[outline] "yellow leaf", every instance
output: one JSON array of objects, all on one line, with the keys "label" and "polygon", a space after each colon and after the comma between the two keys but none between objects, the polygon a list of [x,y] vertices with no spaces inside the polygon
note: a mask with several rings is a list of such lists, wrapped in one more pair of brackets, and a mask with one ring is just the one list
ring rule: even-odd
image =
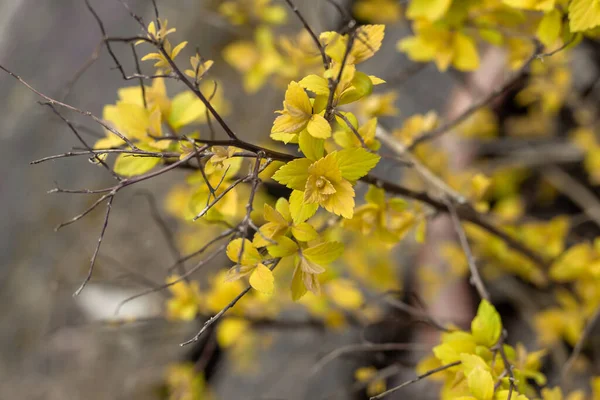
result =
[{"label": "yellow leaf", "polygon": [[484,175],[478,172],[471,180],[471,188],[472,196],[473,200],[481,200],[485,195],[491,185],[491,179]]},{"label": "yellow leaf", "polygon": [[297,240],[305,242],[313,240],[319,237],[319,235],[312,225],[308,223],[304,222],[299,224],[292,226],[292,234]]},{"label": "yellow leaf", "polygon": [[182,127],[192,123],[203,115],[206,109],[203,103],[197,98],[195,94],[190,91],[186,91],[175,96],[171,104],[171,111],[168,120],[169,125],[175,130],[178,130]]},{"label": "yellow leaf", "polygon": [[284,257],[289,256],[295,254],[298,250],[297,244],[293,240],[285,236],[276,239],[277,244],[271,244],[267,246],[267,250],[272,257]]},{"label": "yellow leaf", "polygon": [[488,371],[490,370],[490,368],[484,359],[479,356],[473,354],[463,353],[460,356],[461,366],[463,369],[465,375],[469,375],[475,368],[482,368]]},{"label": "yellow leaf", "polygon": [[303,273],[299,265],[295,269],[292,280],[291,287],[292,300],[297,301],[301,298],[306,294],[307,290],[306,286],[304,284],[303,277]]},{"label": "yellow leaf", "polygon": [[363,305],[364,299],[362,294],[354,282],[346,279],[337,279],[330,282],[327,286],[327,292],[335,304],[344,309],[349,310],[358,310]]},{"label": "yellow leaf", "polygon": [[217,331],[216,333],[217,341],[221,347],[228,348],[234,345],[242,336],[249,328],[249,324],[246,320],[239,318],[228,318],[217,325]]},{"label": "yellow leaf", "polygon": [[569,5],[568,11],[569,11],[570,28],[571,32],[578,32],[587,30],[600,25],[600,2],[597,0],[572,0]]},{"label": "yellow leaf", "polygon": [[288,86],[285,94],[284,109],[279,117],[275,119],[271,132],[274,133],[278,132],[293,133],[297,133],[305,128],[312,116],[312,106],[309,97],[301,86],[296,82],[292,81]]},{"label": "yellow leaf", "polygon": [[454,36],[454,55],[453,64],[458,70],[465,71],[471,71],[476,70],[479,66],[480,62],[475,40],[469,36],[468,36],[457,31]]},{"label": "yellow leaf", "polygon": [[356,30],[356,37],[351,51],[351,55],[354,60],[354,64],[360,63],[370,58],[380,49],[385,33],[385,25],[381,24],[376,25],[363,25]]},{"label": "yellow leaf", "polygon": [[311,217],[315,214],[318,208],[319,204],[308,204],[304,202],[304,192],[299,190],[294,190],[290,196],[290,212],[293,220],[295,224],[299,224],[305,221]]},{"label": "yellow leaf", "polygon": [[425,18],[430,21],[435,21],[442,17],[447,11],[451,3],[451,0],[414,0],[410,2],[409,7],[407,11],[407,17],[411,19]]},{"label": "yellow leaf", "polygon": [[[508,390],[499,390],[495,393],[494,398],[494,400],[505,400],[509,398],[509,395],[510,391]],[[514,390],[512,394],[511,400],[529,400],[528,397],[522,394],[516,393]]]},{"label": "yellow leaf", "polygon": [[544,15],[537,28],[536,35],[545,46],[550,46],[554,44],[558,38],[560,34],[562,25],[562,15],[558,10],[554,9]]},{"label": "yellow leaf", "polygon": [[271,178],[291,189],[303,191],[305,188],[306,182],[308,178],[308,169],[311,165],[312,161],[306,158],[297,159],[290,162],[281,167]]},{"label": "yellow leaf", "polygon": [[471,328],[473,336],[478,344],[489,347],[494,346],[498,341],[500,337],[502,329],[502,325],[500,316],[492,304],[491,304],[486,300],[482,300],[479,306],[476,317],[473,320],[471,324]]},{"label": "yellow leaf", "polygon": [[[314,135],[310,134],[307,130],[303,130],[299,136],[299,141],[298,141],[300,149],[305,156],[307,158],[313,161],[315,161],[323,157],[324,153],[324,140],[318,138]],[[329,126],[328,122],[326,126]]]},{"label": "yellow leaf", "polygon": [[157,157],[136,156],[129,154],[121,154],[115,159],[114,172],[122,176],[130,177],[143,174],[151,170],[159,163],[161,159]]},{"label": "yellow leaf", "polygon": [[344,247],[342,243],[338,242],[326,242],[303,250],[302,251],[303,256],[309,260],[317,264],[328,264],[340,257],[343,252]]},{"label": "yellow leaf", "polygon": [[363,148],[352,148],[350,149],[345,149],[334,153],[340,170],[342,174],[342,177],[350,181],[355,181],[366,175],[370,170],[376,166],[380,159],[380,156],[372,153]]},{"label": "yellow leaf", "polygon": [[266,203],[264,204],[263,215],[265,220],[282,226],[287,227],[288,222],[286,218],[277,210],[268,204]]},{"label": "yellow leaf", "polygon": [[310,135],[316,138],[321,139],[328,139],[331,135],[331,127],[329,123],[324,117],[318,114],[314,114],[310,119],[307,125],[306,129]]},{"label": "yellow leaf", "polygon": [[350,87],[343,91],[339,98],[338,103],[339,105],[348,104],[356,101],[371,94],[373,89],[373,83],[369,76],[357,70],[352,78]]},{"label": "yellow leaf", "polygon": [[477,367],[468,374],[467,379],[468,386],[470,391],[474,396],[478,400],[491,400],[494,395],[494,382],[491,373],[487,371],[481,367]]},{"label": "yellow leaf", "polygon": [[444,364],[448,364],[460,360],[460,354],[465,353],[474,353],[476,346],[473,336],[466,332],[459,331],[455,331],[442,335],[442,344],[434,347],[433,352],[437,358]]},{"label": "yellow leaf", "polygon": [[298,82],[304,88],[318,95],[327,95],[329,92],[329,88],[327,79],[317,75],[309,75]]},{"label": "yellow leaf", "polygon": [[252,287],[258,291],[265,294],[269,295],[273,294],[274,288],[274,279],[273,272],[269,268],[262,264],[258,264],[250,276],[249,282]]},{"label": "yellow leaf", "polygon": [[[229,259],[234,262],[246,266],[252,266],[257,264],[261,262],[262,258],[257,249],[253,245],[251,241],[247,239],[238,238],[230,242],[227,247],[226,252]],[[240,253],[242,250],[242,242],[243,244],[243,252],[241,255],[241,261],[240,258]]]}]

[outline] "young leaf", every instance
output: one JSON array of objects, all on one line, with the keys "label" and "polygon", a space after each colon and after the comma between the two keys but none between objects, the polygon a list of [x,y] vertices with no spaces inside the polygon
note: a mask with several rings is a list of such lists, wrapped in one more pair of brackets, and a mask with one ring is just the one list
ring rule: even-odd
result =
[{"label": "young leaf", "polygon": [[489,347],[494,346],[498,341],[500,337],[502,329],[501,319],[499,314],[495,309],[493,305],[486,300],[482,300],[479,306],[477,314],[471,324],[471,328],[473,336],[478,344]]}]

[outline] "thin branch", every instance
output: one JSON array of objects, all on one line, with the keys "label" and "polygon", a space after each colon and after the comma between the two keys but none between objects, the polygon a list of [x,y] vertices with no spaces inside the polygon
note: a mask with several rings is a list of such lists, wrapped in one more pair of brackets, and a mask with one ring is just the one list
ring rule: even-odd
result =
[{"label": "thin branch", "polygon": [[78,289],[74,292],[73,297],[78,296],[90,280],[92,276],[95,264],[96,259],[102,243],[107,228],[111,210],[113,201],[114,199],[115,193],[112,193],[108,198],[107,204],[107,208],[104,221],[101,232],[99,236],[97,245],[90,261],[90,264],[86,278],[84,280]]},{"label": "thin branch", "polygon": [[484,284],[478,269],[465,232],[463,228],[455,207],[450,200],[446,200],[446,204],[455,230],[459,238],[459,240],[467,259],[471,276],[470,280],[471,284],[475,287],[481,299],[484,299],[491,302],[490,296]]},{"label": "thin branch", "polygon": [[578,205],[587,216],[600,228],[600,203],[595,194],[584,185],[579,182],[559,167],[550,165],[542,170],[543,177],[553,186]]},{"label": "thin branch", "polygon": [[[474,224],[502,240],[510,247],[523,255],[545,270],[549,264],[544,258],[507,233],[498,228],[475,210],[468,204],[460,204],[455,208],[461,220],[465,220]],[[437,211],[448,212],[447,204],[429,196],[426,192],[420,192],[409,189],[371,175],[367,175],[360,180],[366,183],[371,184],[383,189],[389,193],[416,200],[428,205]]]},{"label": "thin branch", "polygon": [[[215,243],[233,234],[236,230],[236,228],[232,228],[223,232],[212,239],[207,243],[197,250],[187,255],[180,258],[177,262],[183,263],[201,254],[205,251],[211,246]],[[177,263],[168,268],[169,273],[176,268],[177,264]]]},{"label": "thin branch", "polygon": [[136,49],[134,43],[130,43],[131,48],[134,59],[135,66],[138,77],[140,89],[141,89],[142,99],[144,107],[145,108],[147,109],[148,107],[146,96],[146,90],[142,76],[142,73]]},{"label": "thin branch", "polygon": [[138,293],[127,298],[121,301],[117,306],[115,310],[114,314],[117,315],[122,307],[129,302],[137,298],[153,293],[161,291],[180,282],[184,280],[197,271],[222,252],[226,247],[226,245],[223,245],[218,248],[212,253],[204,259],[200,261],[193,267],[180,276],[176,279],[157,287],[152,288]]},{"label": "thin branch", "polygon": [[165,221],[160,214],[160,212],[153,194],[147,190],[136,193],[145,197],[149,205],[151,215],[162,234],[165,240],[173,258],[176,260],[176,268],[178,268],[181,275],[185,274],[186,270],[184,264],[180,261],[181,257],[180,253],[173,239],[173,234]]},{"label": "thin branch", "polygon": [[319,39],[297,7],[291,0],[284,0],[288,5],[301,22],[304,28],[309,34],[320,52],[324,69],[326,70],[329,68],[330,60],[329,56],[326,54],[325,49]]},{"label": "thin branch", "polygon": [[596,310],[594,314],[590,317],[585,327],[572,352],[561,370],[560,375],[561,381],[566,379],[571,368],[573,364],[580,354],[586,341],[590,335],[597,322],[600,321],[600,304]]},{"label": "thin branch", "polygon": [[47,103],[40,103],[46,105],[68,126],[77,138],[84,146],[88,152],[93,160],[101,165],[113,176],[116,180],[121,181],[121,179],[105,162],[101,157],[94,153],[93,149],[88,144],[82,137],[72,123],[61,114],[56,108],[53,104]]},{"label": "thin branch", "polygon": [[84,211],[71,219],[56,226],[54,230],[57,231],[64,227],[76,222],[87,215],[92,211],[105,200],[114,195],[111,193],[102,196],[96,200],[93,204]]},{"label": "thin branch", "polygon": [[[229,303],[220,311],[212,317],[205,322],[199,332],[191,339],[180,344],[180,346],[185,346],[198,341],[201,336],[210,326],[216,322],[230,309],[236,305],[238,301],[242,298],[253,288],[249,285],[241,292]],[[276,259],[269,268],[272,272],[275,269],[281,259]]]},{"label": "thin branch", "polygon": [[383,398],[390,394],[391,394],[409,385],[417,382],[429,376],[434,374],[448,369],[461,364],[460,360],[452,363],[444,365],[426,372],[426,373],[422,374],[411,380],[405,382],[378,395],[371,397],[370,400],[378,400]]},{"label": "thin branch", "polygon": [[532,54],[525,62],[518,72],[504,84],[491,92],[485,97],[472,105],[464,111],[457,117],[433,130],[427,132],[415,138],[410,146],[408,146],[408,150],[412,150],[417,146],[422,143],[439,137],[451,130],[482,108],[490,104],[496,99],[510,90],[525,74],[532,62],[537,59],[543,50],[543,46],[539,41],[535,41],[535,49]]},{"label": "thin branch", "polygon": [[[128,154],[133,156],[142,157],[167,158],[179,158],[180,153],[170,152],[151,152],[143,150],[117,149],[93,149],[90,151],[70,151],[65,153],[48,156],[43,158],[31,161],[29,165],[34,165],[53,160],[64,158],[74,157],[91,154],[98,155],[114,153],[121,154]],[[95,157],[91,158],[95,160]]]},{"label": "thin branch", "polygon": [[114,128],[108,124],[103,120],[97,117],[89,111],[85,111],[72,106],[54,99],[40,92],[34,88],[28,83],[19,76],[15,74],[0,64],[0,68],[29,89],[29,90],[46,100],[50,104],[54,105],[58,105],[65,108],[91,118],[103,127],[117,136],[133,149],[138,149],[130,140]]},{"label": "thin branch", "polygon": [[328,364],[338,358],[349,353],[366,352],[376,352],[399,351],[418,350],[427,351],[432,350],[430,346],[420,345],[413,343],[361,343],[357,344],[352,344],[335,349],[320,359],[311,369],[308,376],[313,376],[317,374]]}]

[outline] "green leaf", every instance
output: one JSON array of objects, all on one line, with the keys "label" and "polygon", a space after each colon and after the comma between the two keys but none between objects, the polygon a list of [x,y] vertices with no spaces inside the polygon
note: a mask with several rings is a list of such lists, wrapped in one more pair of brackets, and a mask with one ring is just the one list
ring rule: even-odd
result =
[{"label": "green leaf", "polygon": [[371,94],[373,89],[373,83],[369,76],[357,70],[352,80],[352,87],[344,92],[340,98],[338,104],[342,105],[351,103]]},{"label": "green leaf", "polygon": [[116,159],[114,166],[114,172],[122,176],[129,177],[144,174],[152,169],[160,162],[161,158],[157,157],[135,156],[128,154],[120,154]]},{"label": "green leaf", "polygon": [[471,324],[471,328],[473,336],[475,339],[476,343],[484,346],[491,347],[497,343],[500,337],[502,329],[502,325],[500,316],[492,304],[491,304],[486,300],[482,300],[479,306],[477,314]]},{"label": "green leaf", "polygon": [[197,98],[195,94],[189,91],[187,91],[179,94],[174,97],[171,103],[171,107],[168,119],[169,125],[176,131],[180,128],[197,120],[205,113],[205,105]]}]

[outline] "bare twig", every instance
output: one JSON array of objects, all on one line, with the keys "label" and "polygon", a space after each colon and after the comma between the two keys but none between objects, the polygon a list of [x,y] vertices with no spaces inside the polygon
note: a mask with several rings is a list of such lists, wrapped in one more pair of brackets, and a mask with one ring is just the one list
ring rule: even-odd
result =
[{"label": "bare twig", "polygon": [[461,364],[460,360],[452,363],[444,365],[426,372],[426,373],[422,374],[411,380],[405,382],[378,395],[371,397],[370,400],[378,400],[383,398],[390,394],[391,394],[409,385],[417,382],[429,376],[434,374],[448,369]]},{"label": "bare twig", "polygon": [[290,0],[285,0],[285,1],[298,18],[302,24],[304,28],[309,34],[317,47],[321,55],[323,66],[326,71],[329,67],[330,61],[329,56],[325,53],[325,49],[321,42],[304,17],[300,12],[295,4]]},{"label": "bare twig", "polygon": [[594,328],[597,322],[600,321],[600,304],[596,310],[594,314],[589,318],[586,325],[571,354],[564,365],[560,372],[560,378],[562,382],[568,375],[573,364],[580,354],[586,341]]},{"label": "bare twig", "polygon": [[490,296],[484,284],[478,269],[465,232],[463,228],[455,207],[450,200],[446,200],[446,202],[455,231],[458,235],[461,246],[466,256],[471,276],[470,282],[476,289],[480,297],[481,298],[490,301]]},{"label": "bare twig", "polygon": [[[199,340],[202,335],[210,326],[216,322],[230,309],[236,305],[238,301],[242,298],[253,288],[249,285],[220,311],[212,317],[205,322],[199,332],[191,339],[180,344],[180,346],[185,346],[195,342]],[[269,268],[271,271],[274,270],[279,263],[280,259],[276,259]]]},{"label": "bare twig", "polygon": [[417,146],[422,143],[439,137],[451,130],[482,108],[492,103],[493,101],[509,91],[525,74],[532,62],[537,59],[543,50],[543,46],[539,41],[535,41],[535,49],[532,54],[525,62],[518,72],[504,84],[491,92],[485,97],[472,105],[464,111],[457,117],[433,130],[424,133],[420,136],[416,137],[412,143],[407,150],[412,150]]},{"label": "bare twig", "polygon": [[114,128],[101,119],[97,117],[89,111],[84,111],[72,106],[54,99],[40,92],[34,88],[28,83],[19,76],[15,74],[0,64],[0,68],[29,89],[29,90],[46,100],[49,104],[54,105],[58,105],[65,108],[91,118],[103,127],[117,136],[133,149],[138,149],[130,140]]},{"label": "bare twig", "polygon": [[377,352],[400,351],[428,351],[432,348],[429,346],[421,345],[413,343],[361,343],[357,344],[352,344],[335,349],[319,360],[311,369],[308,376],[313,376],[320,372],[327,364],[344,355],[353,353],[366,352]]},{"label": "bare twig", "polygon": [[78,289],[74,292],[73,296],[78,296],[90,280],[92,276],[95,264],[96,259],[102,243],[107,228],[111,210],[112,204],[114,199],[115,193],[112,193],[108,198],[107,204],[107,208],[103,225],[99,236],[97,245],[90,261],[90,264],[86,278],[84,280]]}]

